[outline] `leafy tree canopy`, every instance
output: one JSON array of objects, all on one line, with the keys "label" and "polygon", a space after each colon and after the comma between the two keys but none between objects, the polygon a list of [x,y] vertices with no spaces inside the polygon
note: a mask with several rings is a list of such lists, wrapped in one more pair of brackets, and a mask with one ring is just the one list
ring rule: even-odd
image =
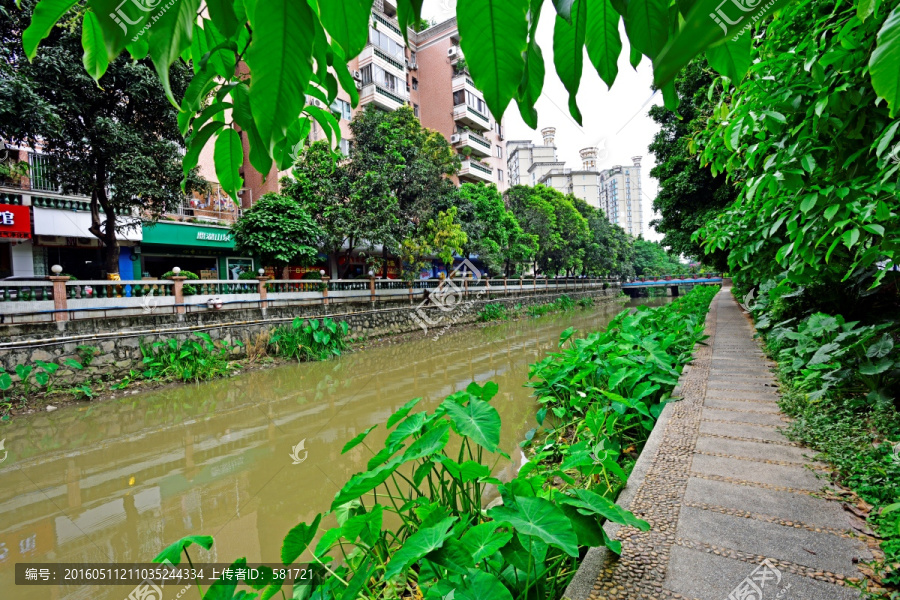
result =
[{"label": "leafy tree canopy", "polygon": [[668,253],[663,246],[656,242],[640,239],[634,241],[634,252],[633,265],[636,276],[655,276],[681,273],[687,270],[687,266]]},{"label": "leafy tree canopy", "polygon": [[[694,134],[703,129],[716,104],[711,101],[707,92],[717,75],[707,67],[706,60],[698,59],[689,64],[675,80],[675,88],[680,100],[678,114],[662,106],[651,106],[649,115],[661,127],[648,149],[656,157],[656,165],[649,174],[659,180],[659,190],[653,202],[653,209],[661,216],[650,223],[663,237],[662,243],[676,253],[699,258],[704,254],[700,243],[691,239],[692,234],[733,202],[737,195],[736,185],[726,181],[726,174],[720,173],[714,177],[708,167],[701,166],[697,157],[687,148]],[[728,270],[725,252],[718,250],[702,258],[722,272]]]},{"label": "leafy tree canopy", "polygon": [[243,253],[259,256],[265,264],[279,265],[296,264],[309,264],[315,260],[318,255],[321,231],[308,212],[293,199],[279,194],[269,193],[262,196],[231,228],[237,250]]},{"label": "leafy tree canopy", "polygon": [[[150,60],[132,60],[123,55],[106,63],[97,83],[82,66],[82,41],[98,33],[92,30],[82,31],[81,19],[73,19],[64,26],[49,28],[38,56],[27,57],[20,40],[32,19],[35,1],[23,0],[21,10],[13,0],[0,0],[0,131],[0,139],[37,147],[49,158],[52,166],[47,176],[66,193],[89,195],[92,217],[91,232],[105,248],[107,274],[119,274],[116,229],[124,227],[122,218],[116,215],[137,208],[145,218],[154,219],[182,201],[184,195],[179,187],[182,175],[180,150],[184,143],[176,124],[177,111],[168,103]],[[191,77],[190,68],[181,61],[173,64],[167,76],[173,93],[184,94]],[[192,186],[202,186],[203,181],[189,171]],[[46,17],[46,8],[34,18]],[[84,14],[83,6],[75,11]]]}]

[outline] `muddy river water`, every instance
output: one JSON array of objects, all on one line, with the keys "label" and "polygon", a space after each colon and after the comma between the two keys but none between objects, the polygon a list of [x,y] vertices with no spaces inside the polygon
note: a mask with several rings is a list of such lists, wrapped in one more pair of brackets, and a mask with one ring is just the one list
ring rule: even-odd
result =
[{"label": "muddy river water", "polygon": [[[249,561],[278,561],[282,538],[292,526],[328,509],[337,490],[353,474],[364,469],[370,454],[362,445],[342,456],[341,449],[348,440],[371,425],[380,423],[411,398],[424,397],[418,408],[432,410],[450,393],[465,388],[470,381],[499,383],[500,393],[491,401],[503,417],[502,448],[512,454],[527,430],[534,427],[535,404],[526,383],[529,365],[556,349],[560,332],[571,325],[583,333],[601,328],[623,307],[620,302],[587,310],[449,332],[437,341],[426,339],[366,349],[326,362],[300,364],[246,373],[229,379],[138,394],[18,418],[0,427],[8,455],[0,464],[0,598],[19,600],[127,600],[132,586],[14,586],[14,563],[148,563],[162,548],[186,535],[213,535],[216,543],[210,552],[197,552],[195,560],[224,563],[245,555]],[[382,425],[372,433],[372,447],[380,448],[385,435]],[[175,598],[180,588],[164,590],[165,599]],[[197,598],[196,588],[182,597]]]}]

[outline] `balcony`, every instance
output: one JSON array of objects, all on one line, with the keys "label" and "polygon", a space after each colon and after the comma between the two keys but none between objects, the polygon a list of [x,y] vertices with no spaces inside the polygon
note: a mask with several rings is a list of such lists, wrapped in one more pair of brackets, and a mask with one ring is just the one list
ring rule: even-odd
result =
[{"label": "balcony", "polygon": [[460,150],[467,147],[471,149],[471,154],[475,156],[482,157],[491,156],[492,145],[487,139],[476,133],[471,131],[462,131],[451,136],[451,141],[454,148]]},{"label": "balcony", "polygon": [[490,129],[490,121],[488,117],[475,110],[466,104],[460,104],[453,107],[453,117],[456,122],[479,131],[485,131]]},{"label": "balcony", "polygon": [[400,28],[398,23],[392,18],[386,16],[378,12],[373,12],[372,16],[376,22],[384,26],[389,30],[402,37],[402,32]]},{"label": "balcony", "polygon": [[461,181],[493,183],[493,170],[489,167],[485,166],[476,160],[463,160],[458,176]]},{"label": "balcony", "polygon": [[452,91],[457,91],[465,88],[480,97],[482,96],[481,92],[476,88],[473,81],[468,73],[463,72],[453,76],[451,83],[452,87]]},{"label": "balcony", "polygon": [[367,45],[358,58],[358,65],[360,69],[373,62],[384,69],[388,72],[393,74],[405,81],[406,77],[406,68],[405,63],[392,56],[380,48],[373,44]]},{"label": "balcony", "polygon": [[384,110],[391,111],[396,110],[407,103],[408,99],[408,92],[404,91],[390,90],[379,84],[372,82],[364,84],[360,93],[360,105],[364,106],[371,103]]}]

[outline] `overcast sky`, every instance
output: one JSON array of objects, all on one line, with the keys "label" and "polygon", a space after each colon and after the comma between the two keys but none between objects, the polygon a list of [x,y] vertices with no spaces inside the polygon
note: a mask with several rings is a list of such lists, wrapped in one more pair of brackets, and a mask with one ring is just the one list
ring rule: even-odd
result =
[{"label": "overcast sky", "polygon": [[[608,90],[585,54],[585,67],[578,96],[578,103],[583,115],[583,125],[579,126],[568,112],[568,93],[554,71],[552,48],[552,36],[555,14],[552,2],[545,1],[538,31],[538,41],[547,64],[543,93],[536,106],[539,114],[538,130],[531,130],[522,120],[513,101],[505,115],[506,140],[526,139],[541,142],[540,129],[549,126],[556,127],[556,143],[560,160],[564,160],[568,168],[581,168],[579,150],[588,146],[598,146],[600,150],[599,168],[631,163],[631,156],[642,155],[642,176],[644,227],[644,238],[657,240],[661,237],[649,228],[648,222],[653,218],[651,204],[657,190],[657,181],[649,177],[649,170],[656,164],[647,149],[658,127],[647,114],[651,105],[663,103],[660,94],[653,95],[651,88],[652,72],[649,62],[645,57],[636,72],[628,62],[627,39],[623,30],[621,36],[625,46],[619,60],[619,73],[612,90]],[[423,17],[440,21],[455,16],[455,0],[424,0]]]}]

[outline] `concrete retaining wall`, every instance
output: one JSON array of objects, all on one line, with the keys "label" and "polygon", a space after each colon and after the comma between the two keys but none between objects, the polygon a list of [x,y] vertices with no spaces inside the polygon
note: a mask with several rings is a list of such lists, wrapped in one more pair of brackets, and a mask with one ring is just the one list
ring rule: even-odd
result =
[{"label": "concrete retaining wall", "polygon": [[[56,379],[61,387],[91,379],[118,380],[133,370],[141,370],[141,342],[148,344],[172,338],[183,340],[200,331],[208,333],[213,340],[251,344],[277,326],[290,322],[295,318],[329,318],[349,323],[351,337],[371,337],[421,331],[424,323],[430,336],[438,336],[454,325],[474,322],[482,306],[489,303],[520,304],[525,307],[551,302],[563,295],[576,299],[589,296],[598,301],[610,301],[619,296],[621,291],[618,285],[610,284],[609,288],[575,292],[553,292],[541,294],[491,294],[490,298],[484,296],[465,298],[451,312],[435,307],[420,308],[408,302],[376,303],[367,302],[281,307],[263,309],[253,308],[189,313],[184,315],[154,314],[67,321],[62,332],[56,323],[31,323],[3,326],[0,331],[0,368],[12,374],[17,364],[34,365],[37,360],[61,364],[70,357],[80,361],[79,346],[91,346],[99,351],[85,370],[74,370],[64,366],[57,373]],[[244,354],[243,348],[233,348],[236,359]]]}]

